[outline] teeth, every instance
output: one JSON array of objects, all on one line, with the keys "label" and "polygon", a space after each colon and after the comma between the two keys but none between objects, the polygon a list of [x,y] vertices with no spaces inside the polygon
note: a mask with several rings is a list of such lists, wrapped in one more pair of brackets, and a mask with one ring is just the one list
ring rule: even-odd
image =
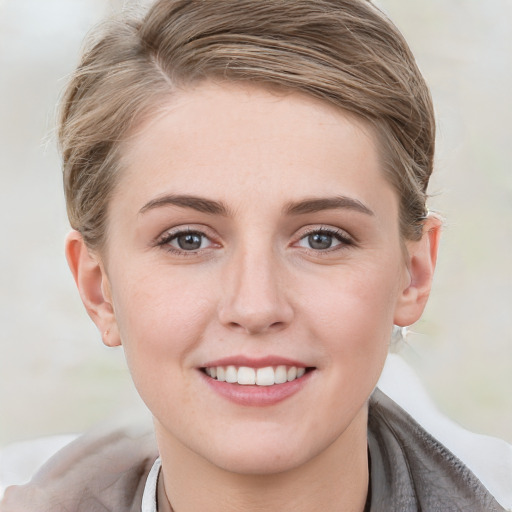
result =
[{"label": "teeth", "polygon": [[225,377],[225,381],[229,383],[233,383],[237,382],[238,377],[236,368],[233,366],[229,366],[226,368]]},{"label": "teeth", "polygon": [[290,367],[287,372],[287,379],[288,381],[292,381],[296,379],[297,377],[297,368],[295,367]]},{"label": "teeth", "polygon": [[263,368],[258,368],[256,372],[256,384],[260,386],[269,386],[274,385],[275,381],[275,373],[273,367],[267,367]]},{"label": "teeth", "polygon": [[281,384],[287,382],[287,370],[286,366],[281,366],[276,367],[274,378],[275,384]]},{"label": "teeth", "polygon": [[240,367],[238,370],[238,376],[237,380],[238,384],[245,385],[254,385],[256,382],[256,372],[253,368],[245,367]]},{"label": "teeth", "polygon": [[225,367],[221,366],[205,368],[205,373],[212,378],[222,382],[235,383],[243,385],[271,386],[275,384],[281,384],[295,380],[303,376],[307,370],[304,367],[300,367],[280,365],[276,367],[253,368],[242,366],[238,368],[232,365]]}]

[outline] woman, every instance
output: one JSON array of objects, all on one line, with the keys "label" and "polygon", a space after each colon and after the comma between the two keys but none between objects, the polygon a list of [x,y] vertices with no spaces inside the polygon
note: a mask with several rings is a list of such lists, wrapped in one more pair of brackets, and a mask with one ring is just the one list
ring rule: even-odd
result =
[{"label": "woman", "polygon": [[8,491],[3,510],[152,510],[181,512],[203,510],[504,510],[469,470],[375,387],[386,357],[392,332],[417,321],[428,299],[437,252],[441,222],[426,209],[427,186],[432,169],[435,130],[431,97],[405,41],[386,17],[367,1],[157,1],[143,18],[111,23],[102,35],[92,39],[64,97],[60,132],[68,213],[73,229],[66,242],[67,258],[86,309],[109,346],[122,345],[137,389],[154,417],[156,441],[124,433],[85,437],[62,452],[28,487]]}]

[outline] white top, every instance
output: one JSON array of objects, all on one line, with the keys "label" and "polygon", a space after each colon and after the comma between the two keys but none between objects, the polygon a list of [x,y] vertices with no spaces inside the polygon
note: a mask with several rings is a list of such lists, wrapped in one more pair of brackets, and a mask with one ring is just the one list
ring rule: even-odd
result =
[{"label": "white top", "polygon": [[159,457],[155,462],[148,476],[145,487],[142,500],[142,505],[141,512],[157,512],[157,490],[158,478],[160,473],[161,467],[161,460]]}]

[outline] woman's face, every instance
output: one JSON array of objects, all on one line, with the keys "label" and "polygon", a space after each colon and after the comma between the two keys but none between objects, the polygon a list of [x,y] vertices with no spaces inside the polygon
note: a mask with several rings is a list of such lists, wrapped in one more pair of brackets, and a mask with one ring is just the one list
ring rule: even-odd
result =
[{"label": "woman's face", "polygon": [[371,130],[333,107],[298,93],[276,94],[251,86],[206,84],[176,94],[163,113],[142,125],[123,151],[124,173],[111,200],[102,290],[115,315],[114,331],[119,333],[137,389],[155,417],[158,438],[169,446],[178,446],[222,468],[244,473],[265,473],[299,466],[355,435],[365,435],[367,399],[376,384],[386,356],[393,323],[400,318],[404,294],[411,281],[399,233],[397,196],[383,176]]}]

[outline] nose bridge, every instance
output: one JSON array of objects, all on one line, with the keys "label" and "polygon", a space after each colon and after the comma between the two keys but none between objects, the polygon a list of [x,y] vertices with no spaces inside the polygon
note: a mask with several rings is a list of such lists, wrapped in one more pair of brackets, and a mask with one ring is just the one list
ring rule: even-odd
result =
[{"label": "nose bridge", "polygon": [[285,273],[282,263],[273,248],[271,243],[262,244],[249,242],[240,244],[234,252],[226,269],[223,290],[223,299],[220,311],[220,319],[223,324],[254,334],[283,328],[290,322],[293,312],[287,297],[287,292],[284,287]]}]

